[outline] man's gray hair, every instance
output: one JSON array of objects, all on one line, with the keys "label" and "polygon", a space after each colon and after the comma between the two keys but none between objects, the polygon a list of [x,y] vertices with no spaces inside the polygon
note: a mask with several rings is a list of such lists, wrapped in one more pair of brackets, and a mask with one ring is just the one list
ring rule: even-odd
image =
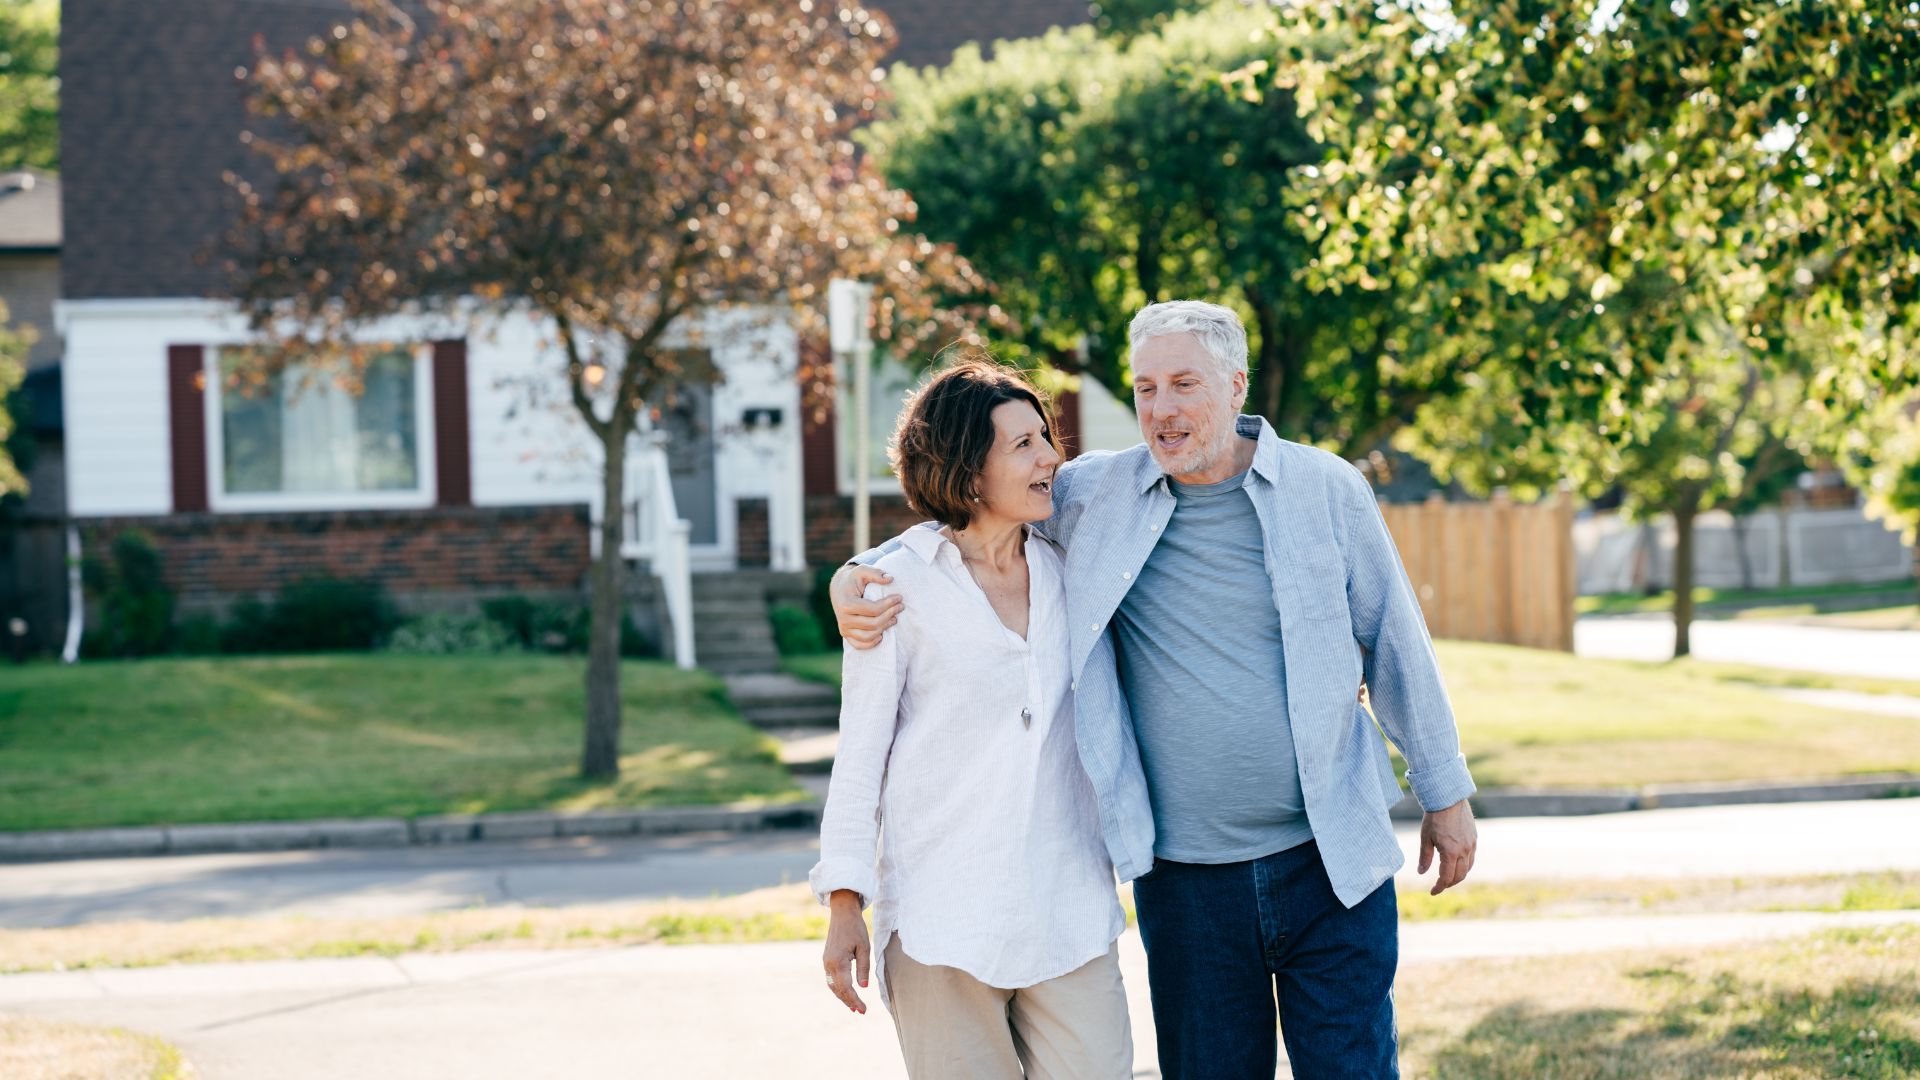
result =
[{"label": "man's gray hair", "polygon": [[1130,322],[1128,332],[1130,349],[1136,351],[1148,340],[1181,332],[1192,333],[1228,375],[1248,372],[1248,343],[1243,323],[1235,312],[1223,306],[1196,300],[1177,300],[1150,304],[1140,310]]}]

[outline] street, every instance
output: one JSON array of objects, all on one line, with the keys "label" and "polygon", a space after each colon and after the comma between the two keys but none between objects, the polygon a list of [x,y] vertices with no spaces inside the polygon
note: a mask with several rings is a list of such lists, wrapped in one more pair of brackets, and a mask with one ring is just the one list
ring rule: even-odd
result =
[{"label": "street", "polygon": [[[1696,619],[1691,628],[1692,654],[1696,659],[1850,675],[1920,680],[1920,632],[1814,627],[1772,622]],[[1579,618],[1575,625],[1575,653],[1581,656],[1663,662],[1672,658],[1673,622],[1667,614]]]}]

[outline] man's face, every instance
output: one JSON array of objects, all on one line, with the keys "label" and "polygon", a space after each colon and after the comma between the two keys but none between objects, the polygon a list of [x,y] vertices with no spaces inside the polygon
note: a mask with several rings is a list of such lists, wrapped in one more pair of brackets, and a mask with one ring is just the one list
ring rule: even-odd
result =
[{"label": "man's face", "polygon": [[1134,402],[1142,434],[1160,468],[1176,480],[1188,483],[1209,483],[1227,478],[1213,474],[1232,463],[1236,413],[1246,391],[1246,374],[1235,371],[1229,378],[1193,334],[1184,332],[1151,338],[1132,354]]}]

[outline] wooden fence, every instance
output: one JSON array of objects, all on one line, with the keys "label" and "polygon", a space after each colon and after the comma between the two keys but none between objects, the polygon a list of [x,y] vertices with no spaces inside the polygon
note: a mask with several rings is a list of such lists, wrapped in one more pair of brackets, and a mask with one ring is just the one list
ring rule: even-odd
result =
[{"label": "wooden fence", "polygon": [[1421,504],[1389,504],[1381,508],[1418,596],[1431,633],[1436,638],[1464,639],[1572,651],[1576,574],[1572,536],[1572,499],[1563,493],[1533,504],[1514,504],[1502,493],[1485,503],[1449,503],[1436,496]]}]

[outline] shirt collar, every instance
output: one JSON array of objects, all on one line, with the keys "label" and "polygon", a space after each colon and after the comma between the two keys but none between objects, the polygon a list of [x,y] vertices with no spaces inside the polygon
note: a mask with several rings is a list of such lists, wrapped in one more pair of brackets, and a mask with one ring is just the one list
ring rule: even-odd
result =
[{"label": "shirt collar", "polygon": [[[1253,474],[1270,484],[1277,483],[1279,475],[1279,438],[1263,416],[1239,415],[1235,422],[1236,433],[1241,437],[1255,440],[1257,444],[1251,470]],[[1152,456],[1149,448],[1145,466],[1138,475],[1139,490],[1143,493],[1169,479]]]},{"label": "shirt collar", "polygon": [[932,565],[941,547],[950,542],[940,533],[941,526],[936,522],[928,522],[907,530],[902,534],[901,541],[904,546],[922,558],[928,565]]}]

